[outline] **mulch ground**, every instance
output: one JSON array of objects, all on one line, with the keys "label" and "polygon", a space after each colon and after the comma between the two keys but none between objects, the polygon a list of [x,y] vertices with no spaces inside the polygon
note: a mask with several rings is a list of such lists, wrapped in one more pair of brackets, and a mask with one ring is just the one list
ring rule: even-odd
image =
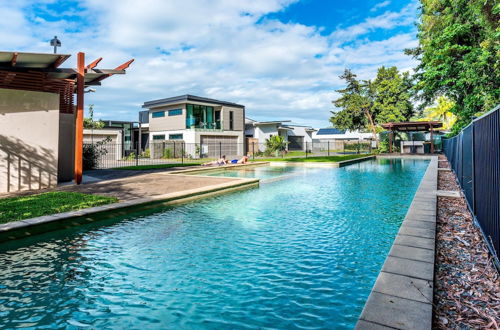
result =
[{"label": "mulch ground", "polygon": [[458,191],[460,190],[458,185],[455,180],[455,175],[453,172],[449,171],[444,171],[440,170],[442,171],[438,171],[438,190]]},{"label": "mulch ground", "polygon": [[[474,225],[472,217],[463,198],[438,197],[438,207],[435,280],[434,299],[434,321],[433,328],[440,329],[500,329],[500,282],[499,275],[495,269],[479,229]],[[446,180],[455,181],[451,172],[452,176],[446,176]],[[451,181],[445,184],[443,179],[443,184],[452,185]]]}]

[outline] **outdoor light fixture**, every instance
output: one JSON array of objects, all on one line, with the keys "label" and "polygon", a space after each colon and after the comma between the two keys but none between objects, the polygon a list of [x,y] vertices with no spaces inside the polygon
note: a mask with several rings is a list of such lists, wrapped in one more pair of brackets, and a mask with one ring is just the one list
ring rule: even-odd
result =
[{"label": "outdoor light fixture", "polygon": [[54,47],[54,54],[58,53],[57,52],[57,47],[61,47],[61,41],[56,37],[58,36],[54,36],[54,38],[50,41],[50,45]]}]

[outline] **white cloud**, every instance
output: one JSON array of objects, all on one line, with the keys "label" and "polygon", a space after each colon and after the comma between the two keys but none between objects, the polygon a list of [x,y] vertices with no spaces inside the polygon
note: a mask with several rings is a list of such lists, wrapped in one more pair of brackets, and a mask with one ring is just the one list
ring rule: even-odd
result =
[{"label": "white cloud", "polygon": [[412,2],[398,12],[386,12],[378,16],[373,17],[369,17],[359,24],[353,25],[343,29],[338,29],[331,34],[332,39],[338,42],[343,42],[356,39],[358,37],[380,29],[390,30],[398,27],[411,25],[416,19],[416,14],[417,2]]},{"label": "white cloud", "polygon": [[[86,51],[87,62],[101,56],[105,58],[98,67],[112,68],[131,58],[136,59],[124,76],[112,77],[104,81],[98,91],[87,95],[87,103],[95,103],[95,112],[104,118],[136,120],[143,102],[186,93],[222,99],[246,105],[248,116],[257,120],[274,119],[289,119],[301,124],[327,127],[335,91],[343,85],[337,76],[348,66],[364,78],[371,78],[379,65],[394,65],[407,69],[413,67],[413,60],[402,53],[403,48],[415,46],[415,36],[410,33],[396,34],[384,40],[373,41],[368,38],[370,32],[380,29],[390,30],[397,26],[411,25],[414,18],[414,3],[397,13],[387,12],[356,25],[338,29],[329,36],[322,35],[317,27],[283,22],[264,18],[266,14],[283,10],[292,0],[196,0],[144,0],[140,2],[129,0],[82,0],[80,10],[66,13],[85,19],[82,30],[69,19],[54,21],[33,17],[29,0],[24,0],[7,8],[13,11],[9,18],[12,28],[5,22],[0,22],[0,48],[30,51],[51,51],[48,41],[56,33],[64,43],[61,52],[74,54],[78,51]],[[6,37],[16,32],[18,40],[14,42]],[[67,65],[74,65],[75,57],[71,58]]]},{"label": "white cloud", "polygon": [[388,6],[389,4],[390,6],[391,1],[387,0],[385,1],[383,1],[377,4],[370,9],[371,12],[374,12],[382,8],[384,8]]}]

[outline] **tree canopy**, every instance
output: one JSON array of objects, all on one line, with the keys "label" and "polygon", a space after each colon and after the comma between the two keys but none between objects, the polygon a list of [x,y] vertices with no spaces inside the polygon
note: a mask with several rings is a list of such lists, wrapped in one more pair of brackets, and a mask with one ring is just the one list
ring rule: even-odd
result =
[{"label": "tree canopy", "polygon": [[331,123],[336,127],[341,129],[358,130],[369,129],[376,139],[377,125],[382,123],[404,121],[409,120],[414,111],[410,98],[411,98],[410,91],[412,87],[412,82],[408,73],[400,73],[396,67],[380,67],[376,77],[373,81],[369,80],[358,80],[356,75],[351,70],[346,69],[340,78],[346,81],[346,87],[337,91],[341,96],[332,103],[341,110],[337,112],[332,112]]},{"label": "tree canopy", "polygon": [[451,110],[459,118],[453,128],[456,132],[469,123],[476,114],[488,111],[500,102],[500,55],[499,36],[500,4],[492,0],[421,0],[421,20],[418,28],[419,47],[406,51],[421,61],[416,70],[417,88],[423,106],[430,105],[437,97],[445,95],[455,103]]}]

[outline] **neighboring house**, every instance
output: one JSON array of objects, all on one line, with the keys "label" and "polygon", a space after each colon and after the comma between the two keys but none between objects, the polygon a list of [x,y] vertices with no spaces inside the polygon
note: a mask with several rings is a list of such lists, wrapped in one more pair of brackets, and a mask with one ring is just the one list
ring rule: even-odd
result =
[{"label": "neighboring house", "polygon": [[303,151],[308,150],[312,150],[313,135],[316,130],[310,126],[296,125],[286,125],[285,127],[289,129],[288,132],[288,150],[293,151],[297,151],[301,150]]},{"label": "neighboring house", "polygon": [[115,128],[105,128],[101,129],[84,129],[83,134],[83,144],[92,144],[107,140],[100,148],[105,148],[107,151],[107,153],[101,157],[101,160],[120,160],[124,157],[123,150],[123,130]]},{"label": "neighboring house", "polygon": [[[323,145],[326,143],[330,143],[330,148],[337,149],[343,149],[345,143],[353,143],[356,141],[371,141],[371,147],[376,149],[376,141],[373,141],[373,137],[372,133],[365,133],[357,131],[342,130],[335,128],[322,128],[317,131],[313,133],[313,141],[319,145]],[[332,143],[334,143],[332,148]]]},{"label": "neighboring house", "polygon": [[315,142],[325,142],[335,140],[371,140],[373,136],[372,133],[364,133],[357,131],[342,130],[335,128],[322,128],[314,132],[312,137]]},{"label": "neighboring house", "polygon": [[278,135],[283,137],[287,145],[288,150],[306,150],[306,145],[312,142],[312,133],[315,131],[312,127],[292,124],[288,124],[291,120],[273,121],[257,121],[247,118],[246,117],[245,134],[249,142],[248,151],[252,152],[252,143],[255,143],[259,145],[259,151],[265,151],[265,142],[272,136]]},{"label": "neighboring house", "polygon": [[245,151],[244,140],[244,130],[245,106],[234,103],[190,95],[184,95],[145,102],[143,108],[148,109],[149,131],[149,139],[152,158],[161,157],[160,153],[164,150],[165,141],[169,141],[168,145],[173,145],[177,142],[183,142],[180,147],[184,149],[184,154],[189,157],[217,157],[223,153],[229,157],[243,155]]},{"label": "neighboring house", "polygon": [[287,143],[288,141],[288,133],[291,129],[283,126],[283,123],[290,122],[286,120],[282,121],[257,121],[247,118],[245,120],[245,135],[247,139],[247,143],[248,145],[247,149],[249,153],[253,153],[254,150],[264,151],[266,141],[272,136],[282,136]]}]

